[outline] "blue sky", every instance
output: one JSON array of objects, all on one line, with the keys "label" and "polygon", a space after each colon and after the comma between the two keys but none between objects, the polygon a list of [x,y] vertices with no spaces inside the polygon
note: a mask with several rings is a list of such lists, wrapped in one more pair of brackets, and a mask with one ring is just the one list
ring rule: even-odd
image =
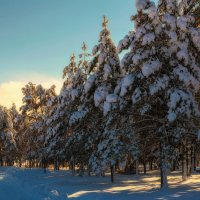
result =
[{"label": "blue sky", "polygon": [[31,74],[44,74],[58,78],[61,76],[62,70],[67,63],[69,57],[72,52],[79,53],[82,42],[85,41],[91,49],[94,44],[98,42],[98,34],[101,29],[101,21],[104,14],[110,19],[109,27],[112,33],[112,37],[116,43],[133,28],[133,23],[130,22],[130,17],[135,11],[134,0],[0,0],[0,70],[1,68],[0,82],[15,80]]}]

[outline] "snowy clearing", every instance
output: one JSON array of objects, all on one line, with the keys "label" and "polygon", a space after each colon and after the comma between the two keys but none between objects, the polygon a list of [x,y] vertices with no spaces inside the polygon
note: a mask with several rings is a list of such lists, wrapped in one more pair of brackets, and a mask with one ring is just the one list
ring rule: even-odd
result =
[{"label": "snowy clearing", "polygon": [[193,175],[190,180],[183,183],[181,183],[181,177],[179,172],[174,172],[169,178],[170,188],[166,190],[159,189],[159,174],[155,171],[148,175],[142,175],[138,176],[132,175],[118,175],[114,184],[111,184],[109,176],[104,178],[102,177],[72,177],[69,171],[48,171],[45,175],[41,169],[20,169],[11,167],[13,168],[0,168],[0,199],[3,200],[58,200],[72,199],[91,200],[120,200],[124,199],[137,200],[171,200],[175,199],[185,200],[189,199],[196,200],[200,200],[200,174]]}]

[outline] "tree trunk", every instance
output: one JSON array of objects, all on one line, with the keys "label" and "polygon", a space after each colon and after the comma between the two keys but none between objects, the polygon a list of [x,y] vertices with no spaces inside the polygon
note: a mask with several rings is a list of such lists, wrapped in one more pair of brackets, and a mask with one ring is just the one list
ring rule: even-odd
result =
[{"label": "tree trunk", "polygon": [[84,164],[82,162],[80,165],[79,172],[79,176],[83,176],[84,174]]},{"label": "tree trunk", "polygon": [[150,160],[149,163],[149,170],[153,170],[153,160]]},{"label": "tree trunk", "polygon": [[144,174],[146,175],[147,168],[146,167],[146,161],[143,162],[144,170]]},{"label": "tree trunk", "polygon": [[137,159],[135,162],[136,171],[136,175],[139,175],[139,161]]},{"label": "tree trunk", "polygon": [[32,160],[30,158],[29,163],[29,168],[33,167],[32,166]]},{"label": "tree trunk", "polygon": [[192,153],[191,160],[191,173],[193,174],[195,170],[195,146],[196,145],[192,144],[192,148],[191,155]]},{"label": "tree trunk", "polygon": [[182,146],[182,181],[186,181],[187,179],[187,159],[186,156],[187,158],[186,153],[186,140],[184,140]]},{"label": "tree trunk", "polygon": [[187,155],[186,153],[187,157],[187,176],[190,177],[191,175],[191,163],[192,157],[191,152],[192,154],[191,147],[191,141],[187,140]]},{"label": "tree trunk", "polygon": [[105,172],[106,171],[102,170],[100,175],[103,177],[105,177]]},{"label": "tree trunk", "polygon": [[0,158],[0,166],[3,167],[3,160],[4,159]]},{"label": "tree trunk", "polygon": [[42,165],[45,175],[46,173],[46,161],[45,157],[43,157],[42,161]]},{"label": "tree trunk", "polygon": [[76,172],[75,169],[75,160],[73,155],[72,160],[72,174],[74,177]]},{"label": "tree trunk", "polygon": [[114,166],[112,165],[110,165],[111,177],[111,183],[114,183]]},{"label": "tree trunk", "polygon": [[161,163],[161,169],[160,167],[161,173],[161,188],[168,188],[167,174],[167,170],[166,169],[163,165],[163,163]]},{"label": "tree trunk", "polygon": [[164,145],[162,141],[160,143],[160,176],[161,184],[161,188],[168,188],[167,172],[165,160],[165,152],[163,152],[163,145]]},{"label": "tree trunk", "polygon": [[171,163],[171,169],[169,170],[174,171],[176,171],[176,163],[175,165],[176,161],[174,160],[172,160]]},{"label": "tree trunk", "polygon": [[19,160],[19,166],[21,169],[22,166],[22,162],[20,158]]},{"label": "tree trunk", "polygon": [[54,161],[54,170],[59,170],[59,162],[57,157]]},{"label": "tree trunk", "polygon": [[90,165],[89,163],[87,168],[88,172],[88,176],[91,176],[91,172]]}]

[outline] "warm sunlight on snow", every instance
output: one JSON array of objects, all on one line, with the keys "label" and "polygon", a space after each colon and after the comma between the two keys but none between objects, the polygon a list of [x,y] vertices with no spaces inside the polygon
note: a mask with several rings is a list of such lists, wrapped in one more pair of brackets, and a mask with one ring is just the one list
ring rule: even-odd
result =
[{"label": "warm sunlight on snow", "polygon": [[68,195],[68,198],[76,198],[80,197],[84,195],[87,195],[93,193],[99,193],[102,191],[98,190],[94,190],[92,191],[79,191],[70,195]]},{"label": "warm sunlight on snow", "polygon": [[[152,199],[167,200],[175,198],[180,199],[188,199],[185,197],[193,193],[193,198],[196,199],[195,193],[200,191],[200,174],[193,174],[191,178],[187,181],[183,182],[181,180],[181,172],[172,172],[168,177],[169,184],[171,189],[171,195],[168,190],[163,191],[163,192],[159,190],[160,179],[158,171],[152,171],[148,175],[130,176],[116,176],[116,183],[112,185],[104,183],[102,178],[96,180],[96,185],[105,186],[98,189],[94,183],[92,187],[89,191],[87,186],[87,190],[81,190],[73,192],[72,194],[68,195],[68,198],[85,198],[91,196],[96,197],[100,194],[105,194],[114,195],[116,194],[124,196],[122,199],[126,199],[128,194],[138,194],[138,199]],[[84,183],[87,184],[87,180],[84,180]],[[142,195],[147,194],[144,196]]]}]

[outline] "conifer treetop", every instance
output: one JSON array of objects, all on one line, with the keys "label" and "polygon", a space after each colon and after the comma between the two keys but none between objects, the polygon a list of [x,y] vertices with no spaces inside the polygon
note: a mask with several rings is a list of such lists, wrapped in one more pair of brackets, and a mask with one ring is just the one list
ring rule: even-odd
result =
[{"label": "conifer treetop", "polygon": [[108,19],[104,14],[103,19],[102,26],[103,28],[107,28],[109,21]]},{"label": "conifer treetop", "polygon": [[91,55],[91,54],[88,53],[88,47],[86,43],[84,42],[83,42],[82,46],[81,50],[82,48],[82,52],[83,53],[79,54],[79,59],[78,68],[81,68],[82,72],[85,73],[86,73],[88,66],[89,59]]},{"label": "conifer treetop", "polygon": [[87,46],[85,42],[83,42],[82,48],[83,52],[86,52],[87,50]]}]

